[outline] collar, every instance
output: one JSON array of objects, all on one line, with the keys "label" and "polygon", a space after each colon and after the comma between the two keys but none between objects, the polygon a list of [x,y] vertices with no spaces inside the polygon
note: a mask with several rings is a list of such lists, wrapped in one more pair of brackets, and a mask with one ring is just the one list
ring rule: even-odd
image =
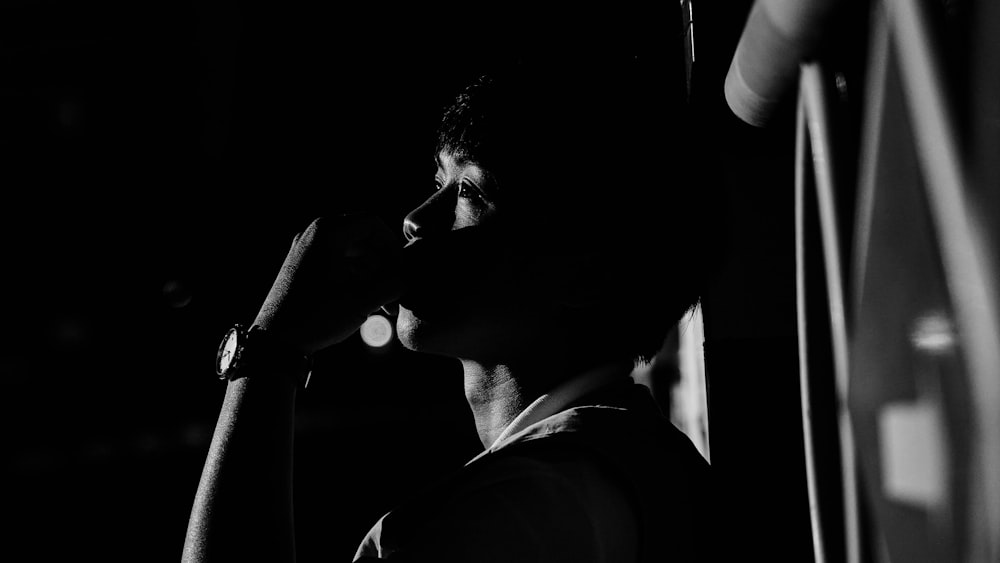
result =
[{"label": "collar", "polygon": [[517,415],[500,434],[487,451],[494,451],[510,438],[531,426],[545,419],[566,409],[575,402],[591,392],[612,382],[623,375],[623,367],[621,363],[606,364],[563,382],[548,392],[540,396]]}]

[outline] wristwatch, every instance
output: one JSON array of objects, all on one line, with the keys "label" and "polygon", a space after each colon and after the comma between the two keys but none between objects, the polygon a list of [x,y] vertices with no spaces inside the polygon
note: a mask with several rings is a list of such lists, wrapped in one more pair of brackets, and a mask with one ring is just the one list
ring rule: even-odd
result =
[{"label": "wristwatch", "polygon": [[259,374],[265,377],[282,376],[286,375],[296,377],[303,387],[307,387],[312,368],[312,357],[297,352],[275,341],[268,332],[257,324],[246,330],[243,325],[235,324],[224,336],[218,349],[216,361],[216,372],[220,379],[231,381],[246,376]]}]

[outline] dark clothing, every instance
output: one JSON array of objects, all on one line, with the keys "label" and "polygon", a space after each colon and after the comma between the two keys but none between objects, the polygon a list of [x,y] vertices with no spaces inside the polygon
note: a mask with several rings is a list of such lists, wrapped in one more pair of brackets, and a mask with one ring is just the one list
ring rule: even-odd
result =
[{"label": "dark clothing", "polygon": [[394,561],[532,562],[689,561],[705,560],[709,490],[709,467],[688,438],[662,417],[646,388],[626,380],[592,392],[567,409],[530,426],[472,460],[462,470],[384,516],[369,533],[356,554],[356,562],[385,558]]}]

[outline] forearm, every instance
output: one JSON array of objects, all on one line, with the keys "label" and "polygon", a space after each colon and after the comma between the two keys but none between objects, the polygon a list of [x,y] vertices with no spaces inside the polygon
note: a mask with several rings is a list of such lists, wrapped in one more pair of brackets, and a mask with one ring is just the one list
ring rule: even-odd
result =
[{"label": "forearm", "polygon": [[294,421],[295,384],[291,378],[273,377],[264,374],[235,380],[229,384],[199,485],[189,522],[183,554],[184,563],[219,561],[294,561],[294,531],[292,501],[292,464]]},{"label": "forearm", "polygon": [[221,346],[218,369],[224,373],[235,360],[235,374],[252,367],[255,349],[262,366],[289,363],[286,378],[277,373],[252,374],[230,382],[192,509],[182,559],[187,563],[218,561],[293,561],[295,548],[292,503],[292,464],[295,390],[299,382],[293,373],[306,368],[301,362],[289,360],[291,355],[309,355],[343,340],[359,328],[369,312],[400,296],[402,285],[400,281],[401,248],[392,232],[374,217],[343,217],[331,220],[317,219],[296,237],[254,322],[269,335],[260,340],[262,332],[246,331],[244,348],[238,330],[226,335],[236,339]]}]

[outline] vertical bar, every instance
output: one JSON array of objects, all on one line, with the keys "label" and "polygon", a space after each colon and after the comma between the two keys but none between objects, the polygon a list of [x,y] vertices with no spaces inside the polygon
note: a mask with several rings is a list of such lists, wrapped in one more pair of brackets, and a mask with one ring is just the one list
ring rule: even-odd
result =
[{"label": "vertical bar", "polygon": [[808,171],[811,170],[806,156],[809,151],[809,142],[805,114],[805,99],[800,97],[797,109],[795,158],[795,212],[796,299],[801,405],[807,484],[814,555],[815,563],[825,563],[825,552],[822,529],[820,503],[817,488],[813,440],[808,362],[808,349],[806,305],[805,256],[805,186]]},{"label": "vertical bar", "polygon": [[892,34],[900,57],[901,72],[915,133],[916,148],[925,177],[932,218],[941,242],[941,254],[969,370],[971,393],[975,406],[975,427],[971,428],[973,459],[970,478],[970,537],[966,539],[970,561],[995,563],[1000,557],[1000,451],[1000,376],[1000,323],[997,318],[996,267],[986,244],[985,217],[980,216],[977,208],[969,198],[968,183],[959,149],[959,140],[953,115],[948,106],[941,63],[936,54],[927,8],[921,2],[913,0],[886,0]]},{"label": "vertical bar", "polygon": [[848,408],[849,366],[847,326],[844,299],[843,272],[838,231],[834,173],[831,154],[832,140],[828,122],[830,111],[823,83],[821,67],[815,62],[803,66],[800,87],[804,101],[803,105],[813,162],[826,274],[836,388],[838,433],[840,445],[847,559],[849,563],[857,563],[860,559],[860,549],[855,450],[852,425]]},{"label": "vertical bar", "polygon": [[692,73],[696,59],[694,29],[693,0],[680,0],[681,9],[681,13],[684,58],[686,79],[686,91],[689,98],[691,93]]},{"label": "vertical bar", "polygon": [[[868,64],[865,80],[866,94],[862,118],[863,131],[861,137],[868,144],[862,146],[855,222],[853,287],[855,304],[861,305],[869,245],[872,216],[874,211],[877,167],[880,158],[879,145],[875,140],[881,136],[883,108],[885,101],[885,86],[889,52],[889,41],[887,25],[884,13],[876,3],[872,8]],[[858,310],[855,306],[854,319],[858,317]]]}]

